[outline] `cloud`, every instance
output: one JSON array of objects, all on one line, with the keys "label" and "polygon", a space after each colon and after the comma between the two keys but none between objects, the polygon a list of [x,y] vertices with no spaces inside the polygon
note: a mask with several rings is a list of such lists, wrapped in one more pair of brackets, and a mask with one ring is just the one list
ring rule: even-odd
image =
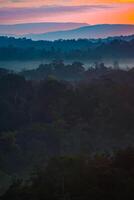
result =
[{"label": "cloud", "polygon": [[[83,2],[85,2],[85,5],[80,5],[80,0],[77,0],[78,6],[70,3],[75,1],[73,0],[59,0],[58,3],[60,2],[64,3],[64,5],[60,4],[56,5],[53,4],[44,6],[39,6],[42,1],[42,0],[37,0],[36,6],[37,6],[38,3],[38,7],[32,6],[31,2],[35,2],[34,0],[8,0],[8,2],[10,1],[10,3],[14,1],[13,5],[16,5],[16,1],[17,2],[21,3],[21,6],[17,7],[9,7],[11,6],[0,8],[0,24],[13,24],[17,23],[38,22],[84,22],[92,24],[99,23],[134,23],[134,3],[123,3],[101,4],[97,4],[87,5],[86,3],[90,1],[88,0],[83,0]],[[45,2],[55,2],[55,0],[43,0]],[[5,2],[5,0],[0,0],[0,6],[2,1]],[[92,0],[92,3],[97,1],[96,0]],[[68,2],[68,5],[66,5],[66,2]],[[103,2],[105,1],[107,0],[103,0]],[[29,5],[28,7],[28,3],[29,1]],[[107,1],[110,2],[110,0]]]},{"label": "cloud", "polygon": [[[46,18],[53,16],[61,15],[65,15],[70,13],[74,14],[77,13],[86,12],[90,12],[95,11],[102,10],[110,8],[112,8],[111,6],[99,5],[85,5],[81,6],[44,6],[36,8],[35,7],[31,8],[0,8],[0,22],[6,22],[6,20],[8,20],[13,21],[14,19],[21,20],[24,18],[27,18],[27,21],[29,18],[42,17],[48,17]],[[16,0],[11,0],[14,1],[18,1]]]}]

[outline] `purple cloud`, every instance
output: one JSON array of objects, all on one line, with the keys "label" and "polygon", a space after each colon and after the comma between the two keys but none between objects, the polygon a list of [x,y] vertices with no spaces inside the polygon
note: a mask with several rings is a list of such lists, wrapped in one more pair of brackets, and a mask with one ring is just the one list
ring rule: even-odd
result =
[{"label": "purple cloud", "polygon": [[13,21],[27,19],[34,17],[35,20],[35,17],[45,17],[45,16],[49,17],[56,15],[56,16],[59,15],[69,13],[74,13],[87,12],[97,10],[107,9],[110,8],[114,8],[114,6],[102,5],[85,5],[81,6],[46,6],[35,8],[0,8],[0,23],[5,23],[8,21]]}]

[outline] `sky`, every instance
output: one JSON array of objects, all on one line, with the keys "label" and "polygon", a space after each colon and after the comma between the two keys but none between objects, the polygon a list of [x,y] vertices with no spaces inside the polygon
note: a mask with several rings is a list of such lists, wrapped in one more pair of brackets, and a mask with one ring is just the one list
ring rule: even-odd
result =
[{"label": "sky", "polygon": [[134,24],[134,0],[0,0],[0,24],[12,24],[34,22],[79,22],[91,24]]}]

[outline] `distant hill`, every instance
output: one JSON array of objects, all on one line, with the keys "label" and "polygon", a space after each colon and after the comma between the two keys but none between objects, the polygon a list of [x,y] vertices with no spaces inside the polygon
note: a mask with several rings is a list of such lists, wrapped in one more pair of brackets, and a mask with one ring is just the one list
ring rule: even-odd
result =
[{"label": "distant hill", "polygon": [[88,38],[86,39],[95,38],[103,38],[117,36],[123,36],[130,35],[134,34],[134,25],[127,25],[115,24],[111,25],[107,24],[104,24],[100,25],[86,26],[75,29],[65,31],[47,32],[49,33],[39,34],[29,34],[25,35],[26,38],[30,38],[34,40],[50,40],[67,39],[71,39]]},{"label": "distant hill", "polygon": [[0,35],[6,35],[10,36],[19,35],[30,34],[28,33],[36,34],[49,32],[63,30],[68,30],[72,29],[77,28],[88,25],[89,24],[83,23],[73,23],[67,22],[69,23],[63,23],[49,22],[45,22],[43,23],[26,23],[22,24],[6,25],[0,25]]}]

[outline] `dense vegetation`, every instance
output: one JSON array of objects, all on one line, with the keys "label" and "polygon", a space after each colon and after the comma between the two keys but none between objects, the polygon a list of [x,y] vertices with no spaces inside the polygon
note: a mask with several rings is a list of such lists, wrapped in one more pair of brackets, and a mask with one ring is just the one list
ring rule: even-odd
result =
[{"label": "dense vegetation", "polygon": [[[84,69],[81,63],[77,62],[70,65],[65,65],[62,61],[55,62],[45,65],[41,65],[37,70],[25,71],[20,74],[16,74],[4,69],[0,69],[0,161],[1,192],[3,192],[12,181],[12,177],[16,176],[20,178],[27,179],[35,167],[43,169],[40,174],[33,178],[29,184],[18,181],[14,183],[3,197],[5,199],[9,199],[11,195],[15,199],[25,198],[38,199],[57,199],[61,198],[65,195],[67,199],[85,199],[92,197],[92,199],[105,199],[108,194],[114,199],[125,198],[127,194],[133,195],[132,191],[134,178],[133,175],[133,161],[134,154],[132,149],[126,150],[118,158],[117,154],[113,155],[113,150],[126,148],[129,146],[134,146],[134,137],[133,133],[134,127],[134,70],[124,71],[118,69],[118,62],[115,63],[115,69],[107,69],[103,63],[99,64],[97,62],[95,67],[88,70]],[[63,186],[60,180],[62,172],[65,177],[65,191],[63,191]],[[47,169],[46,165],[53,156],[58,159],[49,162]],[[114,184],[114,190],[113,197],[111,195],[112,189],[111,189]],[[120,192],[120,188],[126,188],[123,193]],[[92,156],[99,152],[100,157]],[[109,157],[105,152],[109,152]],[[105,178],[100,181],[100,177]],[[32,77],[28,79],[27,75]],[[91,158],[88,157],[91,153]],[[118,161],[118,166],[115,165]],[[105,189],[106,185],[109,188]]]},{"label": "dense vegetation", "polygon": [[[22,75],[28,80],[42,80],[46,79],[50,77],[56,78],[58,80],[63,80],[72,81],[81,80],[85,78],[86,76],[86,70],[81,62],[74,62],[71,64],[67,64],[66,66],[62,60],[55,60],[51,63],[47,64],[40,64],[38,68],[30,70],[22,70],[24,71],[20,72],[20,75]],[[99,63],[95,63],[94,68],[98,65],[101,69],[101,71],[103,67],[103,71],[107,71],[107,69],[104,64],[105,63],[101,63],[102,66],[99,65],[101,64]],[[94,70],[93,67],[92,70]]]},{"label": "dense vegetation", "polygon": [[52,42],[50,41],[33,41],[28,39],[22,38],[24,39],[19,39],[4,37],[0,37],[0,60],[29,60],[50,59],[50,60],[55,59],[78,60],[102,59],[111,58],[123,58],[121,59],[129,58],[133,58],[134,56],[134,41],[133,36],[130,40],[125,37],[119,37],[104,39],[97,39],[89,40],[85,39],[73,40],[60,40]]},{"label": "dense vegetation", "polygon": [[49,199],[57,200],[61,199],[70,200],[86,200],[90,199],[95,200],[119,200],[134,199],[134,150],[132,149],[126,149],[128,150],[116,152],[113,156],[105,155],[96,155],[93,157],[89,156],[85,157],[64,157],[52,159],[47,166],[43,166],[38,172],[33,174],[29,181],[25,182],[21,180],[15,181],[2,198],[2,200],[7,200],[11,199],[18,200],[23,200],[27,199],[32,200],[44,200],[42,199],[51,200]]},{"label": "dense vegetation", "polygon": [[[118,63],[116,62],[113,70],[108,68],[102,63],[96,63],[94,68],[85,70],[82,64],[78,62],[66,66],[62,61],[55,62],[45,65],[41,65],[38,69],[27,71],[17,74],[0,68],[0,178],[0,193],[9,186],[12,181],[12,177],[23,178],[23,181],[18,180],[13,183],[2,198],[18,200],[23,199],[87,199],[99,200],[110,199],[125,199],[128,195],[133,198],[134,194],[133,190],[134,186],[134,151],[132,147],[113,154],[117,149],[123,149],[134,146],[134,136],[133,132],[134,128],[134,69],[126,71],[118,69]],[[39,173],[35,172],[29,182],[25,182],[29,177],[34,168],[39,168]]]}]

